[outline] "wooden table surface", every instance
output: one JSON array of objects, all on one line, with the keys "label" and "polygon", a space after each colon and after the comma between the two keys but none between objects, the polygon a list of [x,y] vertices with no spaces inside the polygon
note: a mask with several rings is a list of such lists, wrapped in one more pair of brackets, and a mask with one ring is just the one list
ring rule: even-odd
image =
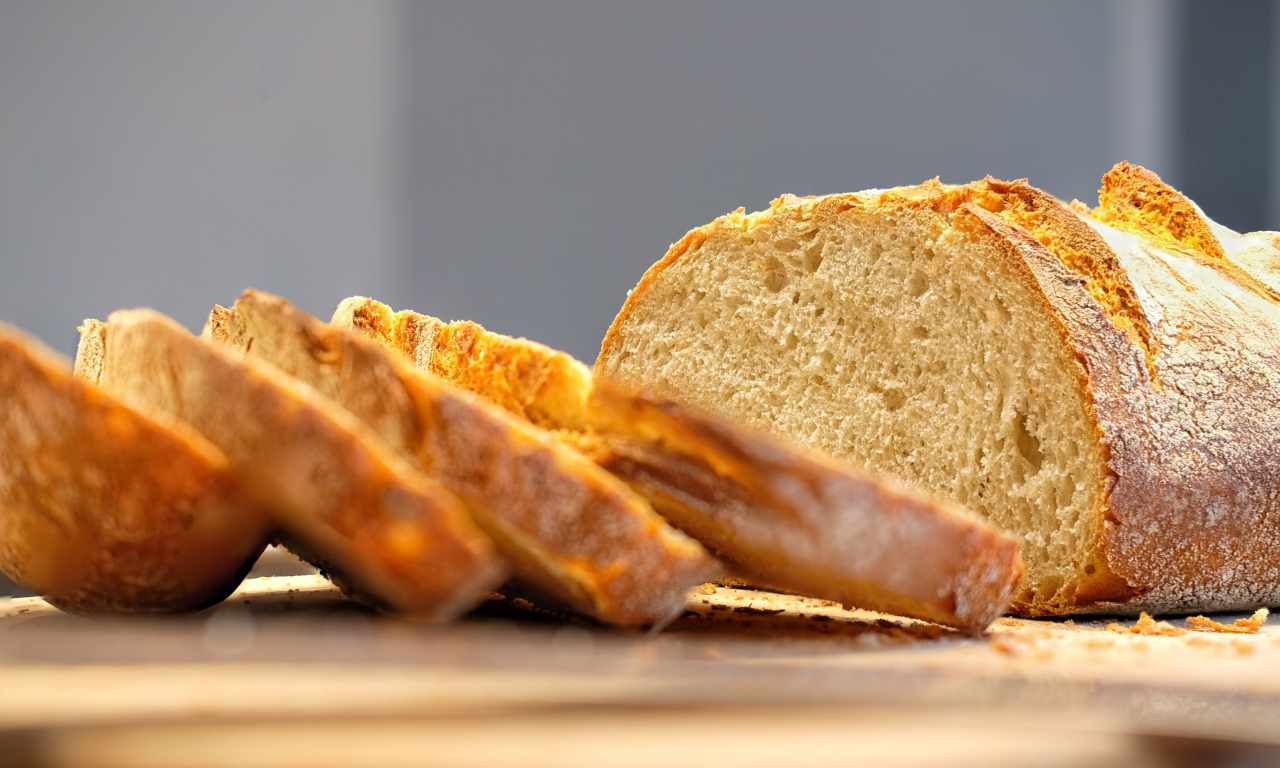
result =
[{"label": "wooden table surface", "polygon": [[832,764],[905,765],[1280,765],[1280,626],[1274,618],[1256,635],[1189,632],[1175,636],[1141,636],[1110,631],[1104,622],[999,620],[983,638],[966,637],[928,624],[842,608],[831,603],[757,591],[708,587],[692,596],[685,615],[661,633],[621,633],[538,612],[520,602],[495,601],[453,626],[427,627],[369,613],[344,599],[317,575],[251,578],[232,599],[212,611],[189,617],[126,621],[69,617],[36,598],[0,599],[0,765],[478,765]]}]

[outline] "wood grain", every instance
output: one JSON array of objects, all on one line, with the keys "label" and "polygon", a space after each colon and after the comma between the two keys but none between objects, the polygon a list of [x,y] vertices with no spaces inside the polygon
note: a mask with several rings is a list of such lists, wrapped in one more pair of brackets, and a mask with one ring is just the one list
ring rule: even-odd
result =
[{"label": "wood grain", "polygon": [[817,764],[853,758],[885,765],[941,765],[1168,764],[1168,759],[1280,758],[1280,641],[1280,626],[1273,620],[1257,635],[1233,636],[1193,632],[1174,637],[1144,637],[1107,631],[1105,622],[1000,620],[980,639],[908,619],[846,609],[824,601],[743,589],[706,588],[691,595],[686,613],[662,633],[620,633],[538,610],[520,600],[495,600],[453,627],[425,627],[370,613],[343,598],[318,575],[250,579],[223,607],[195,616],[125,621],[68,616],[34,597],[0,601],[0,752],[40,765],[238,765],[249,756],[258,764],[641,765],[715,761],[747,765],[795,761]]}]

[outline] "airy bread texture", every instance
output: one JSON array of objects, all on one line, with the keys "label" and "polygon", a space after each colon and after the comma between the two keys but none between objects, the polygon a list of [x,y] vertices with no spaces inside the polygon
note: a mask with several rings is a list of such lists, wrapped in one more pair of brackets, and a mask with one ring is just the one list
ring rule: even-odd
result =
[{"label": "airy bread texture", "polygon": [[1097,211],[1064,204],[1024,182],[988,180],[957,187],[932,181],[912,187],[809,198],[785,196],[760,213],[735,211],[689,233],[648,271],[626,301],[602,343],[597,372],[651,387],[799,440],[865,467],[894,474],[963,504],[1020,537],[1028,569],[1014,608],[1029,614],[1247,609],[1280,601],[1280,314],[1264,265],[1277,263],[1272,234],[1238,235],[1207,220],[1194,205],[1146,170],[1121,163],[1107,175]]},{"label": "airy bread texture", "polygon": [[448,323],[410,311],[398,312],[368,298],[344,300],[334,315],[335,324],[353,328],[406,355],[425,370],[485,396],[515,414],[548,429],[638,490],[671,522],[699,540],[754,582],[870,608],[923,618],[973,631],[982,629],[1004,610],[1022,570],[1014,541],[946,504],[919,496],[895,484],[879,482],[822,457],[681,406],[594,380],[587,368],[568,355],[535,342],[494,334],[471,322]]},{"label": "airy bread texture", "polygon": [[5,400],[0,412],[0,571],[67,611],[149,613],[200,609],[219,601],[235,589],[264,548],[268,537],[267,515],[242,494],[223,453],[182,424],[149,418],[74,377],[68,363],[19,331],[0,325],[0,390]]},{"label": "airy bread texture", "polygon": [[241,295],[232,308],[214,307],[206,331],[214,340],[271,364],[311,386],[367,423],[394,449],[460,497],[512,566],[518,583],[564,606],[620,627],[663,625],[683,611],[689,590],[720,573],[720,569],[697,543],[668,526],[645,501],[619,480],[538,429],[478,397],[418,370],[400,355],[350,330],[329,325],[295,308],[281,298],[250,290]]},{"label": "airy bread texture", "polygon": [[505,572],[486,537],[474,526],[461,503],[450,492],[423,477],[383,447],[377,438],[347,412],[273,369],[194,336],[164,316],[146,309],[114,312],[106,323],[85,321],[78,373],[139,410],[188,423],[224,452],[251,496],[274,513],[289,547],[331,573],[351,592],[374,603],[430,620],[445,620],[471,607],[502,580]]}]

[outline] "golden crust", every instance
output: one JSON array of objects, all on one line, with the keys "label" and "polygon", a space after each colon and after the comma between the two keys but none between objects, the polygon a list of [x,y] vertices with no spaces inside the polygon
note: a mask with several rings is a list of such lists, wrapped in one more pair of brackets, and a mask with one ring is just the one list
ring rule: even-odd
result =
[{"label": "golden crust", "polygon": [[488,400],[538,426],[551,429],[586,427],[586,401],[591,385],[591,371],[570,355],[530,340],[497,335],[470,321],[447,322],[412,311],[393,312],[385,304],[363,297],[344,299],[334,314],[334,324],[363,331],[408,356],[418,367],[470,391],[479,392]]},{"label": "golden crust", "polygon": [[[217,309],[214,337],[271,363],[311,385],[370,425],[392,446],[464,500],[479,524],[492,535],[524,587],[534,588],[560,604],[616,626],[648,626],[666,623],[683,609],[688,591],[715,575],[719,570],[698,544],[666,525],[641,498],[612,476],[542,432],[483,399],[415,368],[392,350],[352,330],[323,323],[275,296],[247,290],[230,310]],[[533,368],[521,361],[502,370],[527,372]],[[517,396],[508,402],[527,402]]]},{"label": "golden crust", "polygon": [[81,374],[137,407],[188,422],[225,453],[250,495],[273,512],[289,543],[334,571],[347,587],[375,603],[432,620],[449,618],[473,605],[501,580],[503,570],[488,541],[473,525],[460,502],[452,494],[413,471],[381,447],[377,439],[347,413],[272,368],[238,357],[189,333],[162,315],[146,310],[114,312],[103,330],[103,350],[98,367],[82,360]]},{"label": "golden crust", "polygon": [[[615,354],[631,314],[670,266],[719,229],[750,226],[800,205],[825,208],[835,215],[853,208],[889,215],[898,206],[923,206],[951,215],[953,225],[987,238],[996,252],[1017,260],[1080,367],[1075,372],[1112,479],[1102,507],[1095,512],[1096,552],[1068,600],[1035,600],[1015,607],[1029,613],[1173,611],[1243,609],[1280,601],[1280,406],[1280,311],[1257,282],[1223,261],[1204,235],[1213,231],[1192,204],[1137,166],[1123,166],[1108,176],[1102,215],[1122,224],[1127,231],[1117,231],[1021,182],[988,181],[952,188],[933,182],[881,192],[810,199],[782,198],[768,211],[754,214],[731,213],[687,235],[647,272],[627,299],[602,342],[598,366]],[[1011,213],[1008,195],[1033,200],[1040,213],[1031,220]],[[1096,295],[1098,283],[1127,284],[1119,302]],[[1004,196],[992,206],[990,194]]]},{"label": "golden crust", "polygon": [[1143,167],[1126,162],[1119,162],[1103,176],[1099,193],[1099,205],[1093,212],[1099,220],[1116,227],[1141,233],[1148,237],[1193,250],[1216,262],[1226,261],[1223,248],[1194,204],[1178,191],[1167,185],[1154,173]]},{"label": "golden crust", "polygon": [[220,601],[236,587],[266,545],[267,517],[243,496],[220,451],[181,425],[154,421],[74,377],[68,365],[32,339],[0,325],[0,388],[6,404],[0,410],[0,570],[60,607],[70,611],[143,613],[196,610]]},{"label": "golden crust", "polygon": [[1114,227],[1136,233],[1167,248],[1183,249],[1244,287],[1270,300],[1280,301],[1280,292],[1230,260],[1222,242],[1214,233],[1212,224],[1189,198],[1164,182],[1159,176],[1145,168],[1125,162],[1117,164],[1104,175],[1099,193],[1099,206],[1092,212],[1097,219]]},{"label": "golden crust", "polygon": [[[868,608],[891,611],[979,632],[1005,609],[1022,570],[1015,541],[987,525],[945,506],[706,415],[593,380],[587,368],[565,354],[535,343],[490,332],[473,323],[447,323],[408,311],[397,313],[370,299],[348,299],[335,316],[356,319],[353,324],[398,349],[428,369],[499,403],[518,415],[531,418],[525,403],[537,401],[536,393],[550,391],[560,394],[542,400],[534,418],[558,431],[557,436],[630,484],[670,521],[709,547],[732,567],[755,582]],[[404,327],[437,329],[427,333],[397,331]],[[461,331],[452,335],[440,331],[451,327]]]}]

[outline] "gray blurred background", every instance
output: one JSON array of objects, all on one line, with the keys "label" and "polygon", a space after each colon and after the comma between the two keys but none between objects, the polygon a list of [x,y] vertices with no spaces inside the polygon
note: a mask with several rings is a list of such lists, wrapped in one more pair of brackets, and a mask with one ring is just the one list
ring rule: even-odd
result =
[{"label": "gray blurred background", "polygon": [[684,231],[738,205],[759,209],[780,192],[821,193],[920,181],[1024,176],[1064,198],[1093,200],[1099,176],[1118,158],[1144,163],[1193,196],[1221,222],[1241,229],[1280,228],[1280,16],[1276,3],[1121,0],[1114,2],[644,2],[341,2],[334,0],[99,2],[0,0],[0,320],[23,326],[69,354],[78,320],[122,306],[153,305],[197,329],[212,303],[230,301],[245,286],[269,288],[326,317],[340,298],[355,293],[548,341],[588,360],[629,286]]}]

